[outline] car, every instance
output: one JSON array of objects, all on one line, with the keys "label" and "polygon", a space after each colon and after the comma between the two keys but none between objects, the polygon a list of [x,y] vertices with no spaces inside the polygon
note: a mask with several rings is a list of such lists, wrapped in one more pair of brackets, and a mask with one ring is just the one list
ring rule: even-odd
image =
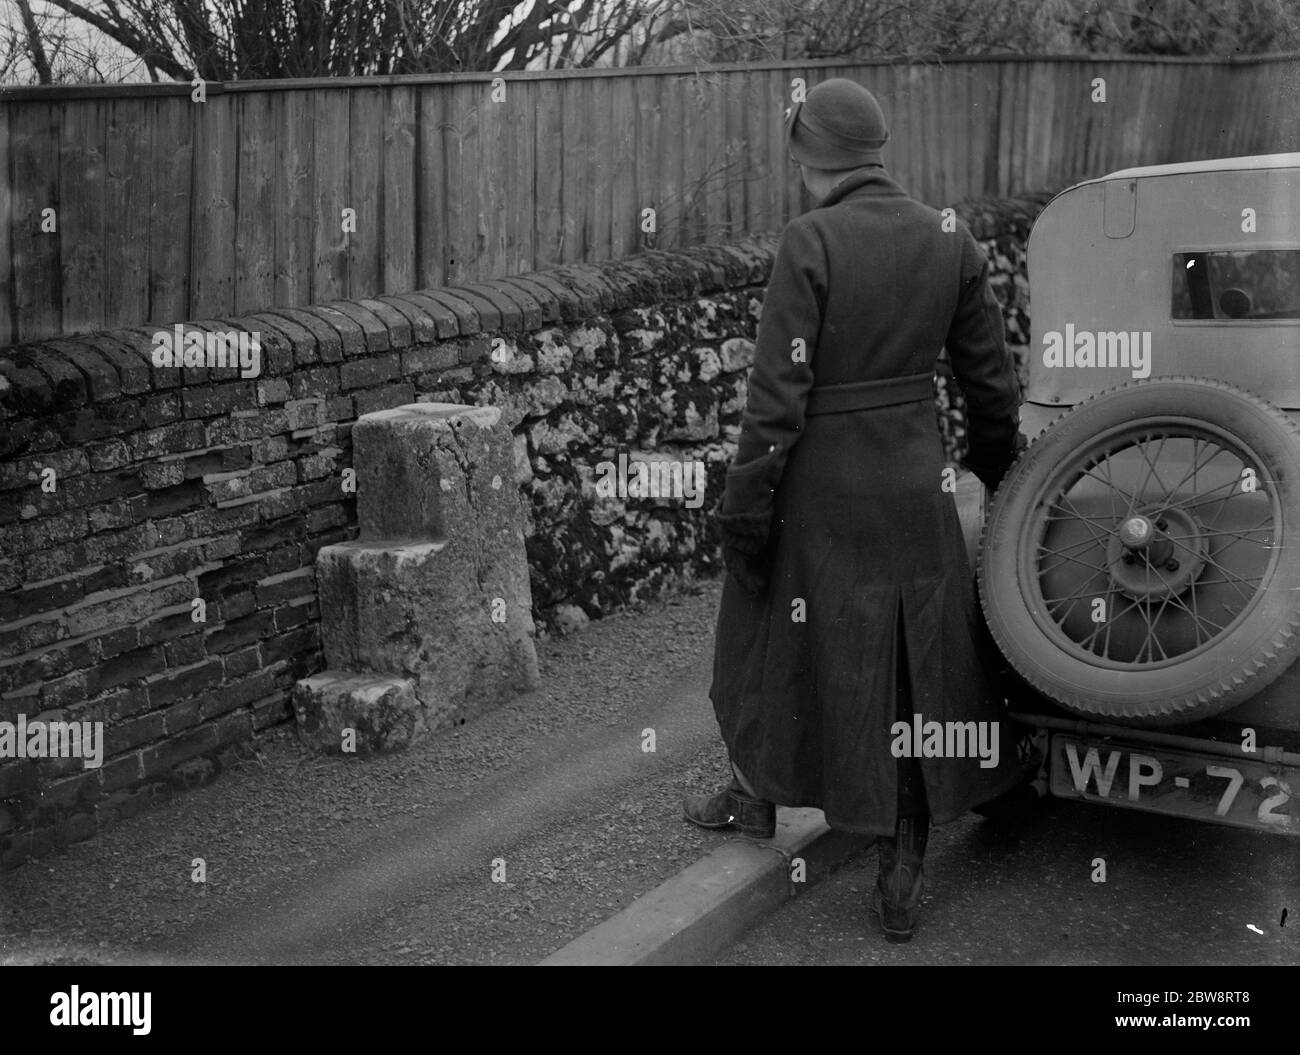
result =
[{"label": "car", "polygon": [[1132,168],[1080,183],[1053,197],[1036,220],[1028,242],[1031,344],[1022,429],[1032,439],[989,501],[967,480],[958,500],[969,547],[978,549],[979,595],[987,627],[1006,665],[1005,694],[1014,720],[1024,724],[1043,764],[1036,777],[1055,796],[1300,836],[1300,446],[1300,152]]}]

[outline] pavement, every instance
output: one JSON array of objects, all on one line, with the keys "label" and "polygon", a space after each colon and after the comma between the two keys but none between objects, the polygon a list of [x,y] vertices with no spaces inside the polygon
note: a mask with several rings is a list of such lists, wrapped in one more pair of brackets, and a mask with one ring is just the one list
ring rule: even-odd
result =
[{"label": "pavement", "polygon": [[603,922],[542,961],[543,966],[609,965],[614,966],[706,964],[766,917],[863,851],[874,840],[830,830],[819,809],[778,809],[777,832],[771,840],[731,840],[672,877],[609,920]]}]

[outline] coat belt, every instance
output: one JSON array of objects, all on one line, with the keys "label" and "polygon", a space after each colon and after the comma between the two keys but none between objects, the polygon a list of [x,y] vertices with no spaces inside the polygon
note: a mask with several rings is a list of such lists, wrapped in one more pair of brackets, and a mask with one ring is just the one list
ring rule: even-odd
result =
[{"label": "coat belt", "polygon": [[814,387],[809,390],[805,411],[806,416],[849,412],[934,399],[933,373],[927,372],[901,377]]}]

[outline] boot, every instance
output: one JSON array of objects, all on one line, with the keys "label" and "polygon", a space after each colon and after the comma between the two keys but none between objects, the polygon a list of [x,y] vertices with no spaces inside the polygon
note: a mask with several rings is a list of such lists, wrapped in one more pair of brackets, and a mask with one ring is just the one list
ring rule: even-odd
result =
[{"label": "boot", "polygon": [[888,941],[899,943],[909,941],[912,937],[921,900],[923,883],[922,867],[929,829],[929,815],[915,817],[899,817],[894,838],[879,838],[880,872],[871,902],[872,910],[879,916],[882,929]]},{"label": "boot", "polygon": [[775,833],[775,803],[748,795],[738,781],[734,779],[726,788],[714,795],[688,795],[683,799],[684,818],[701,827],[712,829],[732,828],[744,835],[756,838],[771,838]]}]

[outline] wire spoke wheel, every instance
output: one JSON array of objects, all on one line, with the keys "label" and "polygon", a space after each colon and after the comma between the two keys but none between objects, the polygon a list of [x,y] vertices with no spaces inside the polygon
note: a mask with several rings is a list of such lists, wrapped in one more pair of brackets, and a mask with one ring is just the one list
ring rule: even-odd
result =
[{"label": "wire spoke wheel", "polygon": [[980,561],[981,595],[991,631],[1008,660],[1039,691],[1077,713],[1149,724],[1187,722],[1227,709],[1279,677],[1300,650],[1300,545],[1300,436],[1285,414],[1247,393],[1215,381],[1175,379],[1126,385],[1101,395],[1071,411],[1028,448],[1001,486],[988,516]]}]

